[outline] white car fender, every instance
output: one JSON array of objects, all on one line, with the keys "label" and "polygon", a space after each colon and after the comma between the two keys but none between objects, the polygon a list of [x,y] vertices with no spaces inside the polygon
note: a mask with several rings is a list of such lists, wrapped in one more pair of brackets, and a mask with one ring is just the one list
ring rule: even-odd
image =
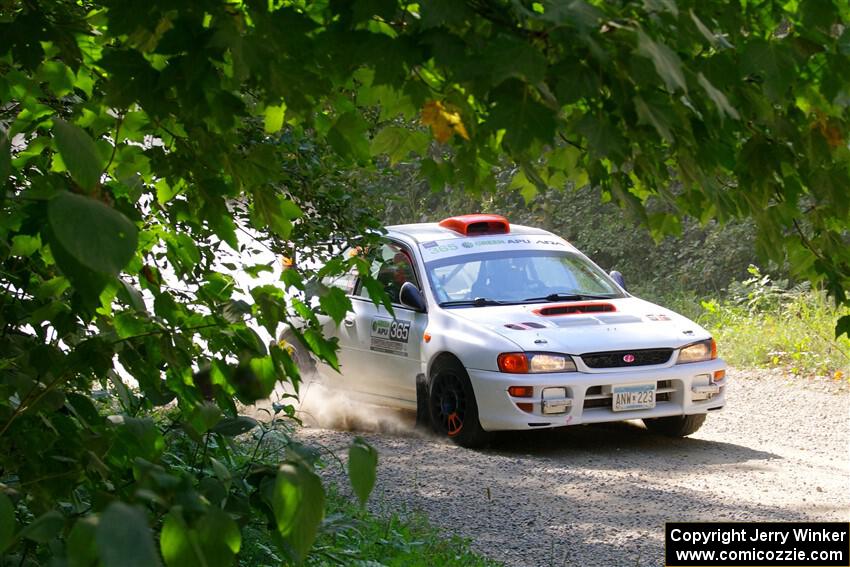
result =
[{"label": "white car fender", "polygon": [[435,310],[429,314],[428,332],[431,339],[423,344],[422,357],[425,363],[424,374],[429,377],[433,362],[441,353],[449,353],[456,357],[466,369],[473,369],[498,371],[497,356],[493,352],[514,352],[523,350],[517,343],[494,331],[471,323],[444,310]]}]

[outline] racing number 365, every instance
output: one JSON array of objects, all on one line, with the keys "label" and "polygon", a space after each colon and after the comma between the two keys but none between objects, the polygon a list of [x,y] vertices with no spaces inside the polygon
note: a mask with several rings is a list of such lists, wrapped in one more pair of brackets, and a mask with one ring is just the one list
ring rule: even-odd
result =
[{"label": "racing number 365", "polygon": [[410,328],[410,322],[398,321],[394,320],[390,325],[389,334],[390,339],[407,342]]}]

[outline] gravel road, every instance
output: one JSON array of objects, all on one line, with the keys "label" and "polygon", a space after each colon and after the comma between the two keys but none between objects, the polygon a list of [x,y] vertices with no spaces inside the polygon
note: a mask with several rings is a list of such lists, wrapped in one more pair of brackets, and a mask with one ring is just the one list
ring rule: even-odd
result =
[{"label": "gravel road", "polygon": [[[476,551],[512,566],[663,566],[663,526],[665,521],[803,521],[826,520],[850,521],[850,398],[846,386],[788,378],[777,372],[730,370],[731,388],[726,411],[711,415],[701,430],[689,438],[673,440],[652,435],[633,423],[571,427],[554,430],[503,434],[490,449],[475,451],[459,448],[448,442],[408,431],[394,417],[369,410],[371,430],[357,431],[380,452],[378,483],[371,503],[376,509],[421,510],[442,530],[470,538]],[[344,457],[353,432],[307,427],[299,435],[305,441],[323,444]],[[339,467],[329,467],[326,473],[347,485]]]}]

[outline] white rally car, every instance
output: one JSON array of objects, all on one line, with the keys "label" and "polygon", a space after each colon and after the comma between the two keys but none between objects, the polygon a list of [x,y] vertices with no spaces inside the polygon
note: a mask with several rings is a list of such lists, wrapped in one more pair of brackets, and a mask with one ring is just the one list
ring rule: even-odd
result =
[{"label": "white rally car", "polygon": [[373,273],[392,299],[394,315],[374,303],[352,274],[327,283],[344,288],[354,307],[338,327],[328,320],[326,334],[338,337],[341,374],[321,363],[316,370],[327,387],[346,390],[373,403],[416,410],[419,422],[429,421],[436,431],[464,446],[481,445],[492,431],[534,429],[603,422],[641,419],[650,430],[674,436],[690,435],[702,425],[708,412],[722,409],[725,402],[725,363],[717,357],[715,342],[706,330],[683,316],[628,294],[618,273],[608,275],[568,242],[544,230],[510,224],[503,216],[478,214],[448,218],[439,223],[388,226],[385,243],[370,252]]}]

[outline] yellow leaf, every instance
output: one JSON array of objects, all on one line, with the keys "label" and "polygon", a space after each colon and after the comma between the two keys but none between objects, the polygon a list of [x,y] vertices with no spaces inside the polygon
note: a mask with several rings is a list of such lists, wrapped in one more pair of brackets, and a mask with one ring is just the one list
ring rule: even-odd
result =
[{"label": "yellow leaf", "polygon": [[442,102],[432,100],[425,103],[422,109],[421,116],[421,121],[423,124],[431,127],[432,133],[436,140],[442,143],[446,142],[456,133],[464,139],[469,140],[469,136],[458,111],[447,108]]}]

